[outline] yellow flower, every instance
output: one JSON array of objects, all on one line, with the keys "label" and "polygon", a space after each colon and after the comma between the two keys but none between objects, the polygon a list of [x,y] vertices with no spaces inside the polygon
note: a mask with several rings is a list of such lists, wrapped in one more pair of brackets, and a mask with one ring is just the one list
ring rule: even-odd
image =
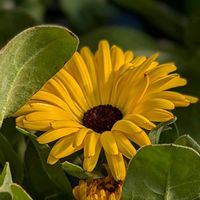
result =
[{"label": "yellow flower", "polygon": [[100,152],[103,148],[110,169],[115,180],[124,180],[126,171],[123,155],[130,160],[135,154],[136,150],[132,144],[132,142],[140,146],[149,145],[150,141],[146,132],[157,126],[153,123],[166,121],[174,117],[170,111],[177,106],[187,106],[197,101],[197,98],[181,94],[174,91],[168,91],[169,89],[185,85],[187,81],[178,74],[172,72],[176,70],[176,66],[172,63],[159,64],[156,60],[158,54],[155,54],[148,58],[141,56],[134,57],[131,51],[124,51],[120,48],[116,46],[109,47],[108,41],[100,41],[98,49],[94,55],[89,48],[85,47],[80,50],[80,53],[76,52],[73,56],[57,74],[44,85],[42,89],[38,92],[16,113],[17,119],[16,118],[17,126],[31,130],[45,131],[37,139],[39,143],[44,144],[56,141],[51,151],[47,162],[54,165],[58,160],[84,148],[84,160],[83,165],[84,169],[90,172],[94,169],[98,160]]},{"label": "yellow flower", "polygon": [[115,181],[112,177],[108,176],[106,177],[101,179],[87,180],[81,180],[79,181],[79,185],[74,188],[73,191],[74,196],[76,200],[119,200],[120,198],[121,193],[122,189],[122,181]]}]

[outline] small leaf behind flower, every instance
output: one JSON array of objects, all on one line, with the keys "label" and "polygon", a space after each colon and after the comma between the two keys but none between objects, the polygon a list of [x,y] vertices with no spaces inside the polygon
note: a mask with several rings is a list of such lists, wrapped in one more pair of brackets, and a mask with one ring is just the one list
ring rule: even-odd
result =
[{"label": "small leaf behind flower", "polygon": [[179,137],[175,142],[175,144],[186,146],[193,148],[195,150],[200,153],[200,146],[193,138],[188,135],[183,135]]},{"label": "small leaf behind flower", "polygon": [[169,120],[165,122],[163,122],[157,125],[156,128],[155,128],[149,133],[149,137],[153,145],[154,144],[158,144],[159,142],[161,133],[164,131],[171,129],[169,126],[170,125],[174,123],[175,123],[175,122],[177,119],[177,117],[173,117],[175,118]]},{"label": "small leaf behind flower", "polygon": [[38,90],[40,89],[45,82],[55,74],[72,55],[77,48],[78,40],[76,36],[64,27],[56,26],[48,26],[43,25],[27,29],[19,34],[10,41],[0,52],[0,122],[0,126],[1,126],[3,119],[15,113],[27,100],[31,96]]},{"label": "small leaf behind flower", "polygon": [[98,172],[93,172],[91,173],[86,171],[81,167],[78,165],[71,163],[67,161],[65,161],[62,165],[63,169],[70,175],[76,177],[80,179],[95,179],[104,177],[104,175],[102,173]]}]

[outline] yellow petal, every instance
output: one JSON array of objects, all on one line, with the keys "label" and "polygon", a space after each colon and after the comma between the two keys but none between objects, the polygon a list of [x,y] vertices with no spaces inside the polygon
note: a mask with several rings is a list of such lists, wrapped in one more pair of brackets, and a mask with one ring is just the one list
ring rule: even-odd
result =
[{"label": "yellow petal", "polygon": [[99,46],[98,50],[95,55],[96,67],[98,79],[99,85],[99,89],[101,101],[101,104],[106,104],[109,102],[110,94],[110,93],[112,86],[111,82],[113,77],[112,71],[112,67],[110,51],[109,44],[107,41],[103,40],[99,42]]},{"label": "yellow petal", "polygon": [[73,189],[73,194],[76,200],[87,200],[87,182],[80,180],[79,183],[80,184]]},{"label": "yellow petal", "polygon": [[117,130],[122,132],[126,134],[127,137],[140,146],[147,145],[151,143],[149,138],[145,132],[139,127],[130,121],[126,120],[119,120],[119,121],[115,123],[112,129],[113,130]]},{"label": "yellow petal", "polygon": [[87,134],[84,140],[84,157],[90,157],[95,155],[95,151],[97,143],[99,140],[99,136],[100,136],[99,134],[92,131],[92,132]]},{"label": "yellow petal", "polygon": [[113,125],[112,129],[113,130],[111,131],[116,130],[124,132],[136,133],[140,133],[142,131],[141,128],[140,128],[136,125],[128,120],[125,120],[123,119],[118,121]]},{"label": "yellow petal", "polygon": [[38,121],[36,122],[28,121],[24,119],[22,120],[23,124],[23,127],[30,130],[46,131],[49,130],[50,126],[50,122],[48,121]]},{"label": "yellow petal", "polygon": [[48,163],[52,165],[56,163],[56,162],[60,159],[56,158],[50,154],[49,155],[47,160],[47,164]]},{"label": "yellow petal", "polygon": [[133,60],[134,56],[132,51],[126,51],[124,55],[125,57],[125,63],[129,63]]},{"label": "yellow petal", "polygon": [[109,199],[107,200],[118,200],[115,198],[115,194],[113,193],[112,193],[109,195]]},{"label": "yellow petal", "polygon": [[70,136],[66,136],[57,141],[55,145],[53,147],[50,153],[50,154],[56,158],[60,159],[61,158],[68,157],[66,156],[70,155],[75,152],[83,148],[83,145],[80,146],[75,148],[72,146],[73,138],[74,140],[74,135],[68,135]]},{"label": "yellow petal", "polygon": [[83,47],[80,52],[87,66],[89,74],[90,74],[90,76],[94,90],[93,93],[95,95],[93,95],[95,99],[96,105],[99,105],[100,103],[100,99],[98,85],[97,75],[95,67],[94,58],[94,56],[90,49],[87,47]]},{"label": "yellow petal", "polygon": [[156,108],[152,110],[150,110],[147,112],[142,113],[142,115],[143,115],[151,121],[160,122],[168,121],[169,120],[175,117],[173,115],[171,112],[161,109],[156,109]]},{"label": "yellow petal", "polygon": [[31,112],[32,112],[32,110],[29,104],[25,104],[24,106],[17,111],[14,115],[15,117],[27,114]]},{"label": "yellow petal", "polygon": [[23,123],[23,119],[25,119],[25,116],[23,115],[16,118],[16,124],[18,127],[25,128]]},{"label": "yellow petal", "polygon": [[[135,110],[136,107],[137,109],[137,103],[138,105],[143,98],[148,88],[149,84],[149,78],[148,76],[144,76],[139,84],[134,87],[136,88],[132,88],[133,93],[131,93],[132,98],[133,97],[130,102],[130,104],[127,104],[126,108],[125,108],[127,113],[131,111],[132,113],[134,109]],[[130,90],[131,92],[131,87],[129,88]]]},{"label": "yellow petal", "polygon": [[66,111],[70,110],[69,109],[67,105],[62,99],[55,95],[49,92],[44,91],[40,91],[36,93],[31,99],[31,100],[35,100],[39,102],[41,102],[41,101],[45,103],[49,103],[48,104],[57,106],[62,109]]},{"label": "yellow petal", "polygon": [[89,172],[93,171],[93,170],[95,167],[98,161],[98,160],[100,153],[102,147],[100,142],[99,140],[96,144],[95,148],[95,152],[94,156],[89,157],[85,157],[84,159],[83,166],[84,169]]},{"label": "yellow petal", "polygon": [[87,133],[91,132],[91,130],[87,128],[81,128],[76,134],[76,135],[73,142],[73,147],[75,147],[80,146],[85,138],[85,137],[87,134]]},{"label": "yellow petal", "polygon": [[94,97],[93,92],[94,91],[92,82],[91,77],[91,76],[89,73],[88,68],[86,64],[81,55],[77,52],[75,52],[72,58],[67,64],[67,65],[71,67],[71,69],[73,72],[73,78],[74,76],[76,80],[82,90],[85,97],[89,106],[92,107],[95,105],[95,101]]},{"label": "yellow petal", "polygon": [[76,102],[77,105],[83,110],[87,110],[89,107],[87,103],[84,95],[81,88],[72,75],[69,74],[66,70],[62,69],[57,75],[57,77],[63,84],[66,89],[69,93],[73,103]]},{"label": "yellow petal", "polygon": [[59,128],[61,129],[51,130],[44,133],[40,136],[37,139],[38,142],[42,144],[45,144],[56,140],[65,136],[69,135],[78,131],[80,129],[78,128]]},{"label": "yellow petal", "polygon": [[124,58],[125,60],[124,55],[124,54],[122,49],[116,46],[112,46],[111,51],[111,56],[112,66],[114,70],[115,71],[117,71],[124,63]]},{"label": "yellow petal", "polygon": [[196,97],[187,95],[183,95],[185,96],[187,100],[189,100],[190,103],[194,103],[198,102],[199,99]]},{"label": "yellow petal", "polygon": [[151,110],[156,108],[157,109],[164,109],[171,110],[175,108],[174,104],[170,101],[166,99],[156,98],[155,97],[150,99],[149,99],[141,103],[135,110],[136,111],[141,113],[142,112]]},{"label": "yellow petal", "polygon": [[103,147],[107,154],[117,155],[119,152],[118,153],[118,148],[116,143],[115,138],[113,135],[112,131],[106,131],[102,133],[100,137],[100,140]]},{"label": "yellow petal", "polygon": [[69,120],[60,120],[58,121],[54,121],[50,122],[51,126],[53,129],[68,128],[80,128],[84,126],[79,123],[75,121]]},{"label": "yellow petal", "polygon": [[25,116],[26,120],[31,121],[45,121],[50,120],[48,121],[55,120],[68,120],[70,119],[70,115],[68,115],[68,113],[63,112],[55,110],[56,111],[39,111],[33,112],[29,114],[28,114]]},{"label": "yellow petal", "polygon": [[112,175],[116,181],[123,180],[125,179],[126,171],[125,165],[122,154],[120,152],[118,155],[114,155],[108,154],[105,152],[106,157],[110,171],[111,171]]},{"label": "yellow petal", "polygon": [[162,77],[163,77],[172,72],[176,70],[177,69],[175,65],[172,63],[167,63],[160,65],[156,67],[151,70],[149,71],[151,72],[147,72],[150,78],[150,81],[151,83],[157,80]]},{"label": "yellow petal", "polygon": [[182,78],[180,78],[178,74],[171,74],[167,76],[159,79],[151,85],[150,84],[149,90],[150,92],[154,92],[159,91],[170,89],[176,87],[178,87],[186,85],[187,82],[186,79]]},{"label": "yellow petal", "polygon": [[145,73],[146,75],[146,72],[154,61],[158,56],[160,54],[156,53],[154,54],[145,60],[140,66],[141,67],[137,67],[136,72],[135,72],[133,77],[132,78],[136,80],[137,80],[144,76]]},{"label": "yellow petal", "polygon": [[169,100],[170,101],[176,106],[188,106],[190,104],[189,100],[187,100],[185,96],[177,92],[171,91],[160,91],[162,92],[154,93],[151,94],[147,96],[146,95],[146,99],[150,99],[155,97]]},{"label": "yellow petal", "polygon": [[125,156],[130,159],[136,154],[136,150],[131,143],[123,133],[119,131],[113,131],[113,134],[115,137],[116,142],[120,153],[121,153]]},{"label": "yellow petal", "polygon": [[145,117],[139,114],[129,114],[125,116],[124,119],[131,121],[137,125],[138,126],[148,130],[151,130],[157,126],[154,124]]},{"label": "yellow petal", "polygon": [[[48,81],[47,83],[49,86],[50,93],[51,92],[55,94],[59,97],[65,102],[69,109],[68,108],[67,112],[74,113],[75,117],[76,115],[80,116],[81,111],[83,110],[81,105],[78,106],[76,102],[73,101],[68,89],[67,89],[62,81],[62,79],[58,77],[53,78]],[[61,70],[59,74],[58,72],[58,75],[63,76],[64,70]]]},{"label": "yellow petal", "polygon": [[139,56],[135,57],[132,61],[133,62],[131,62],[134,67],[138,67],[139,66],[145,62],[147,58],[144,56]]}]

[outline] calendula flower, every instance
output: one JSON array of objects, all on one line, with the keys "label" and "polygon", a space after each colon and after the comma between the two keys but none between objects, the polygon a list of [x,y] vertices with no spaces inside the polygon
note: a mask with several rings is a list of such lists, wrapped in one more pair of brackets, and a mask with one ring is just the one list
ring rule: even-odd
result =
[{"label": "calendula flower", "polygon": [[197,101],[197,98],[186,95],[173,91],[168,91],[169,89],[186,85],[186,79],[182,78],[176,73],[171,73],[176,70],[176,66],[172,63],[159,64],[156,60],[159,54],[155,54],[148,58],[144,56],[138,56],[134,57],[131,51],[124,51],[120,48],[116,46],[109,47],[108,41],[100,41],[98,49],[94,55],[89,48],[83,47],[80,51],[80,53],[76,52],[73,56],[57,74],[51,79],[16,113],[17,119],[16,118],[17,126],[31,130],[45,131],[37,139],[39,143],[44,144],[54,142],[48,159],[48,163],[53,164],[59,160],[84,148],[84,157],[83,168],[90,172],[96,167],[100,152],[103,148],[110,170],[115,180],[121,180],[125,179],[126,169],[123,156],[130,159],[137,153],[132,143],[136,144],[140,146],[151,144],[147,132],[155,127],[155,122],[163,122],[171,119],[174,117],[171,111],[177,106],[187,106]]},{"label": "calendula flower", "polygon": [[101,179],[85,180],[86,181],[82,180],[79,181],[79,185],[74,188],[73,191],[74,196],[76,200],[119,200],[120,198],[121,193],[122,189],[122,181],[115,181],[112,177],[108,176],[106,177]]}]

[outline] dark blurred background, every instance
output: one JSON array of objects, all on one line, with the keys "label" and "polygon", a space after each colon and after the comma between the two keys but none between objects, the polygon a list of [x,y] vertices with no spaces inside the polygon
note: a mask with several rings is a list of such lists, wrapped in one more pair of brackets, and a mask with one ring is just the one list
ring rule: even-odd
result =
[{"label": "dark blurred background", "polygon": [[[160,51],[160,62],[164,62],[171,61],[175,62],[178,67],[178,72],[188,79],[188,85],[179,91],[200,97],[200,0],[131,0],[0,0],[0,46],[3,47],[11,38],[24,29],[35,25],[44,24],[59,24],[67,27],[79,36],[80,42],[79,47],[86,45],[95,50],[100,39],[105,39],[109,40],[111,44],[115,44],[119,45],[124,49],[128,49],[133,50],[136,55],[141,54],[149,55],[156,51]],[[178,118],[177,122],[180,134],[189,134],[200,142],[200,108],[199,103],[188,108],[179,108],[175,111]]]}]

